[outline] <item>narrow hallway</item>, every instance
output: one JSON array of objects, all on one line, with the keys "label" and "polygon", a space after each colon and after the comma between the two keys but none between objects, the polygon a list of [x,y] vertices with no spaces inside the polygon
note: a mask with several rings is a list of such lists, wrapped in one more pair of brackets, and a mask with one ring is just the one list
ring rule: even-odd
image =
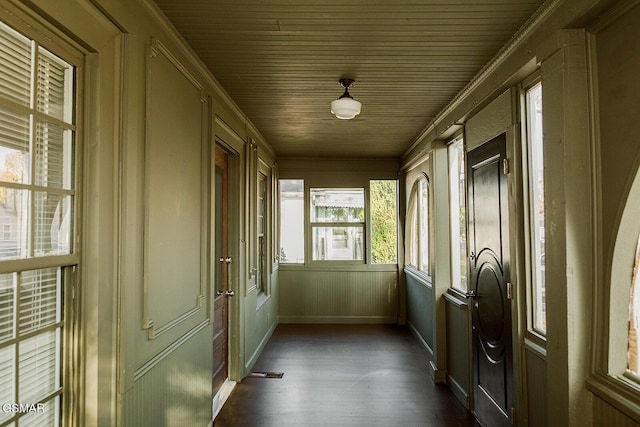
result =
[{"label": "narrow hallway", "polygon": [[389,325],[300,325],[280,324],[254,367],[253,372],[283,372],[283,378],[247,378],[235,388],[214,423],[214,427],[303,426],[421,426],[478,426],[473,417],[453,395],[447,387],[434,384],[428,373],[428,355],[405,328]]}]

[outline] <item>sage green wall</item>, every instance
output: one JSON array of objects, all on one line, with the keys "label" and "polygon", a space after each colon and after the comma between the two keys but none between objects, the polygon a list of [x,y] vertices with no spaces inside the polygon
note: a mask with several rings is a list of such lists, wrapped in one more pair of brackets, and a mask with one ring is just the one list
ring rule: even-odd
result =
[{"label": "sage green wall", "polygon": [[[79,322],[83,360],[78,368],[85,379],[78,391],[80,425],[156,426],[161,425],[206,425],[211,422],[212,408],[212,256],[213,222],[211,173],[214,143],[223,143],[232,155],[230,170],[232,220],[230,238],[233,256],[231,282],[237,296],[230,300],[230,378],[237,381],[244,377],[277,324],[277,266],[271,264],[269,296],[259,299],[250,272],[256,247],[249,227],[254,219],[244,213],[255,206],[255,184],[247,186],[255,176],[258,157],[271,168],[275,162],[274,152],[150,0],[67,0],[62,8],[58,2],[36,0],[34,11],[20,2],[0,0],[1,7],[11,10],[20,22],[27,16],[66,38],[86,53],[86,66],[79,73],[79,83],[82,158],[82,240],[81,244],[82,306]],[[170,254],[159,255],[161,230],[169,219],[177,229],[170,241],[176,254],[189,253],[196,263],[178,277],[162,274],[162,267],[172,260]],[[173,170],[172,177],[155,173],[177,155],[189,154],[179,166],[194,172],[188,177]],[[165,187],[181,186],[180,199],[162,203],[161,179],[167,179]],[[179,133],[189,148],[177,153],[166,138]],[[179,240],[181,220],[188,221],[194,242]],[[184,115],[172,108],[167,96],[193,113]],[[56,50],[55,36],[48,47]],[[177,87],[184,89],[177,93],[170,92]],[[255,153],[248,163],[248,153]]]},{"label": "sage green wall", "polygon": [[417,334],[420,342],[426,346],[428,351],[433,355],[435,322],[435,314],[434,291],[431,281],[417,276],[410,273],[405,270],[405,274],[407,286],[407,324],[414,334]]}]

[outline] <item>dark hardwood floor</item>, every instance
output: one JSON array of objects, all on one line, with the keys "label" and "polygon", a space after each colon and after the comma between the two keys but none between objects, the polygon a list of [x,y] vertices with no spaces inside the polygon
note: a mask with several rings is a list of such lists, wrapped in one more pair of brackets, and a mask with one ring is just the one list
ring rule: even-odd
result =
[{"label": "dark hardwood floor", "polygon": [[252,371],[284,372],[283,378],[247,378],[235,388],[214,422],[214,427],[247,427],[376,426],[400,427],[409,426],[479,426],[473,417],[453,395],[446,386],[434,384],[428,373],[428,355],[405,328],[389,325],[284,325],[279,325]]}]

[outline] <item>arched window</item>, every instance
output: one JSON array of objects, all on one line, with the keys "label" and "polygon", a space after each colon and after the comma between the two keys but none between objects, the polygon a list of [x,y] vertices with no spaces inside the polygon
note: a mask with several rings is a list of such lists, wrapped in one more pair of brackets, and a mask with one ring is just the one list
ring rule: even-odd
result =
[{"label": "arched window", "polygon": [[429,202],[429,178],[423,174],[414,184],[411,191],[409,201],[407,212],[407,245],[406,264],[430,275],[429,226],[430,217]]}]

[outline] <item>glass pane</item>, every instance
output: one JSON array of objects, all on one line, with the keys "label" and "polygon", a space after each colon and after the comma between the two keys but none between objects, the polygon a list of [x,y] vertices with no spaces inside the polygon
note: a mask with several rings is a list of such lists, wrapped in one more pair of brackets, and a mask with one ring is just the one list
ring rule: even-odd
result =
[{"label": "glass pane", "polygon": [[29,184],[29,150],[30,120],[29,115],[23,114],[0,106],[0,181],[15,183]]},{"label": "glass pane", "polygon": [[265,208],[266,186],[266,176],[260,173],[258,175],[258,207],[257,205],[258,213],[257,211],[258,219],[258,229],[257,231],[259,236],[264,234],[266,228],[265,219]]},{"label": "glass pane", "polygon": [[383,264],[393,264],[397,262],[397,203],[396,199],[397,195],[397,182],[394,180],[371,180],[370,185],[371,244],[372,258],[372,263]]},{"label": "glass pane", "polygon": [[36,127],[36,149],[35,172],[35,184],[41,186],[69,189],[72,189],[72,172],[73,168],[72,161],[72,131],[64,129],[60,126],[45,121],[39,120]]},{"label": "glass pane", "polygon": [[37,402],[56,390],[60,387],[60,374],[59,347],[60,329],[42,333],[19,343],[19,378],[18,382],[20,403],[33,403]]},{"label": "glass pane", "polygon": [[407,240],[408,238],[407,259],[408,265],[418,268],[419,264],[418,258],[418,244],[419,236],[418,229],[419,231],[418,220],[419,222],[418,213],[418,209],[417,192],[413,192],[410,200],[408,218],[407,216],[408,232]]},{"label": "glass pane", "polygon": [[342,188],[340,189],[330,188],[324,189],[310,189],[311,211],[311,222],[364,222],[364,188],[357,189]]},{"label": "glass pane", "polygon": [[19,324],[21,336],[25,334],[56,323],[61,320],[61,292],[60,281],[57,274],[58,268],[50,268],[39,270],[21,272],[20,279],[20,289],[19,306],[20,320]]},{"label": "glass pane", "polygon": [[281,235],[280,238],[281,245],[280,252],[280,262],[285,263],[304,263],[304,180],[297,180],[284,179],[279,181],[280,187],[280,215],[281,219],[280,230]]},{"label": "glass pane", "polygon": [[19,426],[47,426],[56,427],[60,425],[60,415],[61,399],[59,395],[54,398],[44,403],[41,407],[36,407],[35,412],[30,412],[19,419]]},{"label": "glass pane", "polygon": [[630,300],[629,309],[630,313],[628,345],[628,369],[636,374],[640,374],[640,356],[637,332],[640,327],[640,292],[637,290],[640,285],[640,237],[639,237],[636,250],[635,263],[631,281]]},{"label": "glass pane", "polygon": [[465,292],[467,291],[467,254],[466,229],[465,176],[464,145],[462,138],[453,143],[448,147],[449,163],[449,172],[450,208],[452,277],[452,286]]},{"label": "glass pane", "polygon": [[14,338],[15,316],[14,306],[16,293],[15,288],[14,274],[0,274],[0,343],[8,340]]},{"label": "glass pane", "polygon": [[51,54],[44,49],[39,48],[38,63],[37,88],[37,110],[58,119],[71,123],[72,119],[71,101],[72,79],[72,67],[61,59]]},{"label": "glass pane", "polygon": [[363,230],[363,226],[351,226],[349,227],[313,227],[312,234],[313,256],[313,260],[363,260],[364,245]]},{"label": "glass pane", "polygon": [[67,254],[71,253],[72,212],[72,196],[68,196],[42,192],[34,192],[34,211],[33,226],[34,254],[38,256]]},{"label": "glass pane", "polygon": [[[15,396],[15,390],[14,386],[15,382],[15,364],[14,362],[15,348],[13,344],[4,348],[0,348],[0,403],[13,403],[16,401]],[[10,412],[0,411],[0,423],[14,415]]]},{"label": "glass pane", "polygon": [[545,219],[543,159],[542,100],[542,85],[538,84],[527,91],[527,118],[529,149],[529,167],[530,209],[532,253],[532,277],[533,287],[532,291],[533,328],[542,333],[546,333],[545,277]]},{"label": "glass pane", "polygon": [[30,102],[30,91],[31,83],[30,79],[31,71],[31,41],[14,31],[12,29],[0,22],[0,95],[1,97],[25,106],[28,106]]},{"label": "glass pane", "polygon": [[21,190],[10,188],[0,186],[0,224],[2,224],[3,232],[0,241],[0,259],[23,258],[28,255],[28,237],[27,230],[28,226],[29,198],[29,192],[26,190]]},{"label": "glass pane", "polygon": [[420,204],[419,202],[420,210],[419,216],[420,224],[419,231],[420,229],[420,268],[421,271],[429,272],[429,185],[427,179],[422,179],[419,184]]}]

